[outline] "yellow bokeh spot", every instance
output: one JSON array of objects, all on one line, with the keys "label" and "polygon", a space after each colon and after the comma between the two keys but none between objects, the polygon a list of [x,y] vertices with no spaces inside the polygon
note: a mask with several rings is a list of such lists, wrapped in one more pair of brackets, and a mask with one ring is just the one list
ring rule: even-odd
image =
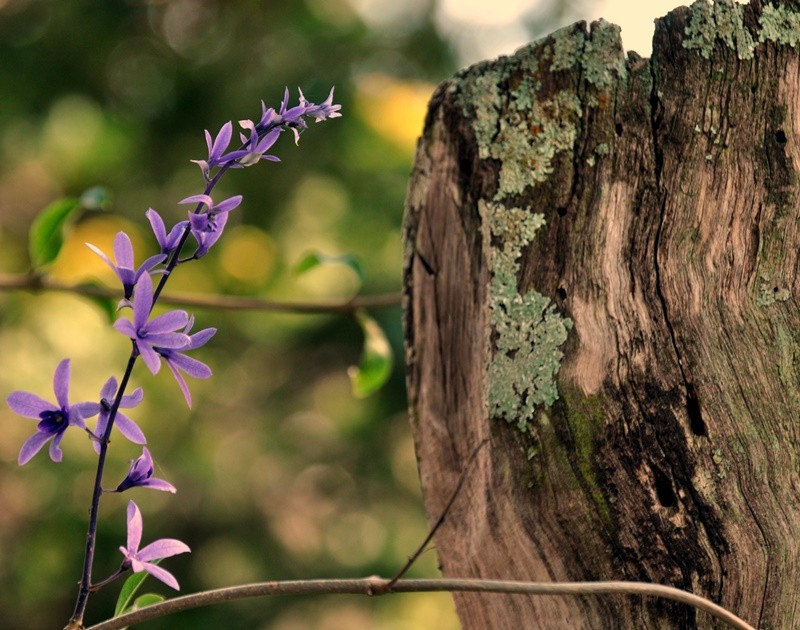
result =
[{"label": "yellow bokeh spot", "polygon": [[101,258],[87,247],[85,243],[90,243],[104,252],[114,262],[113,240],[118,231],[125,231],[132,240],[136,266],[155,253],[155,239],[153,239],[153,247],[147,248],[137,226],[117,217],[98,217],[81,222],[70,231],[59,254],[50,271],[52,278],[68,282],[99,281],[112,287],[120,285],[113,271]]},{"label": "yellow bokeh spot", "polygon": [[241,225],[226,231],[225,240],[220,243],[221,249],[219,261],[220,267],[226,274],[235,279],[253,286],[263,285],[270,277],[274,271],[276,259],[276,247],[272,238],[265,231],[253,226]]},{"label": "yellow bokeh spot", "polygon": [[409,153],[413,153],[417,139],[421,134],[429,100],[435,88],[433,84],[421,81],[402,80],[391,76],[377,73],[362,75],[357,83],[356,104],[358,115],[372,128],[383,137]]}]

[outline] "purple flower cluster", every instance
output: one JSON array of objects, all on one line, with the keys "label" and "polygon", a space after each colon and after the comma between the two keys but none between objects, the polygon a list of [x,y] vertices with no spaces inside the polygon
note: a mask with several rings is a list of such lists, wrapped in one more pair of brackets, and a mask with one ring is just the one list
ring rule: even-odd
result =
[{"label": "purple flower cluster", "polygon": [[[186,354],[204,346],[216,332],[216,328],[207,328],[191,333],[195,319],[183,310],[172,310],[153,316],[160,292],[177,265],[205,256],[222,235],[230,214],[243,202],[241,194],[215,202],[211,193],[228,168],[245,168],[265,160],[276,162],[280,159],[268,153],[283,132],[289,130],[297,143],[310,118],[318,122],[340,116],[341,106],[333,103],[333,88],[325,101],[315,104],[307,100],[300,90],[298,105],[289,108],[288,88],[277,111],[262,104],[259,121],[241,120],[240,147],[231,149],[233,123],[227,121],[214,136],[206,129],[207,159],[193,160],[200,168],[205,185],[202,193],[189,196],[178,203],[193,205],[186,218],[168,228],[160,214],[151,208],[145,212],[159,251],[136,267],[132,241],[126,233],[118,232],[113,241],[113,259],[94,245],[87,244],[114,272],[122,286],[122,297],[119,308],[132,308],[131,318],[120,317],[114,324],[115,329],[131,340],[132,350],[127,369],[119,384],[114,376],[109,377],[101,389],[98,401],[69,403],[70,359],[61,360],[55,371],[53,386],[56,402],[52,403],[30,392],[16,391],[7,397],[8,406],[21,416],[37,420],[36,432],[23,443],[18,458],[19,465],[27,464],[48,442],[51,461],[61,462],[63,455],[60,445],[67,429],[73,425],[87,432],[99,456],[86,551],[87,556],[75,613],[71,621],[80,626],[89,593],[115,578],[117,574],[98,584],[92,584],[91,575],[99,500],[103,492],[121,492],[138,487],[176,493],[174,485],[154,476],[154,464],[150,451],[142,445],[142,455],[131,461],[128,475],[112,490],[102,490],[105,456],[114,426],[130,442],[139,445],[147,444],[146,436],[137,423],[119,410],[136,408],[143,399],[143,388],[124,393],[138,356],[153,375],[158,374],[163,360],[176,380],[187,404],[191,407],[192,399],[184,375],[206,380],[213,374],[207,365]],[[142,530],[141,511],[131,500],[127,510],[128,530],[127,545],[120,548],[125,558],[118,573],[145,571],[173,588],[178,589],[177,579],[152,561],[190,551],[184,543],[171,539],[160,539],[140,549]],[[180,257],[190,235],[197,245],[191,254]],[[97,420],[93,431],[85,422],[96,416]],[[153,277],[160,279],[155,288]]]}]

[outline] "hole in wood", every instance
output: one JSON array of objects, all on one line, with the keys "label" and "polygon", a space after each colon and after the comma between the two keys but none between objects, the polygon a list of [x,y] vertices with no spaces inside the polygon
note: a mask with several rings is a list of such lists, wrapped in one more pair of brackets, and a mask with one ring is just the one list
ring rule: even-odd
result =
[{"label": "hole in wood", "polygon": [[663,507],[673,507],[676,502],[676,496],[669,477],[657,468],[652,468],[654,479],[656,493],[659,504]]},{"label": "hole in wood", "polygon": [[699,436],[706,436],[706,426],[704,422],[696,393],[692,385],[687,385],[687,395],[686,408],[692,433]]},{"label": "hole in wood", "polygon": [[615,132],[618,137],[622,135],[623,130],[623,126],[621,123],[617,122],[615,125]]},{"label": "hole in wood", "polygon": [[786,134],[783,129],[778,129],[775,133],[775,137],[778,144],[782,145],[786,144],[787,140],[787,138]]},{"label": "hole in wood", "polygon": [[558,207],[557,210],[558,215],[561,217],[565,216],[567,212],[567,211],[566,207]]},{"label": "hole in wood", "polygon": [[563,287],[559,287],[557,290],[557,294],[558,296],[562,301],[566,299],[567,295],[566,291]]}]

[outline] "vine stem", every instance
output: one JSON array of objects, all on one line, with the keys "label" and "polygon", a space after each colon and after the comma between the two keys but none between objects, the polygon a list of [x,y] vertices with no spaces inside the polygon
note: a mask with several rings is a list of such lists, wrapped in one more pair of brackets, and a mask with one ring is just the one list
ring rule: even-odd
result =
[{"label": "vine stem", "polygon": [[[76,630],[83,627],[83,620],[89,596],[93,590],[91,576],[95,549],[100,500],[103,493],[102,485],[106,456],[113,426],[123,397],[139,353],[138,348],[134,339],[131,354],[111,408],[106,429],[100,441],[100,447],[91,504],[83,568],[75,608],[64,630]],[[190,226],[187,225],[179,241],[176,245],[154,292],[150,309],[151,314],[165,285],[178,263],[181,251],[190,234]],[[206,185],[204,194],[209,195],[231,164],[227,163],[221,167],[216,174]],[[203,204],[198,202],[194,212],[199,214]]]},{"label": "vine stem", "polygon": [[729,611],[701,596],[672,587],[648,583],[615,581],[543,583],[472,579],[403,579],[394,581],[377,576],[357,579],[336,579],[263,582],[205,591],[164,601],[92,626],[87,630],[113,630],[183,611],[220,603],[249,598],[276,595],[358,594],[376,596],[397,593],[426,592],[466,592],[566,596],[606,595],[611,594],[658,597],[686,604],[706,612],[735,630],[756,630],[751,625]]},{"label": "vine stem", "polygon": [[[349,315],[360,309],[370,310],[395,307],[401,305],[401,295],[398,291],[380,294],[357,296],[341,302],[325,301],[321,302],[309,301],[288,301],[225,295],[201,295],[185,293],[173,293],[159,297],[162,304],[219,310],[250,311],[268,311],[282,313],[309,314],[340,314]],[[65,283],[35,275],[24,275],[0,274],[0,291],[18,290],[35,292],[44,291],[66,292],[88,297],[118,299],[120,291],[94,286]]]},{"label": "vine stem", "polygon": [[102,483],[104,468],[111,430],[138,355],[138,351],[135,344],[129,358],[126,369],[109,413],[109,420],[105,432],[100,441],[100,448],[91,504],[84,560],[84,564],[74,611],[67,625],[66,630],[81,627],[89,596],[92,591],[91,582],[91,577],[95,548],[100,499],[103,492]]}]

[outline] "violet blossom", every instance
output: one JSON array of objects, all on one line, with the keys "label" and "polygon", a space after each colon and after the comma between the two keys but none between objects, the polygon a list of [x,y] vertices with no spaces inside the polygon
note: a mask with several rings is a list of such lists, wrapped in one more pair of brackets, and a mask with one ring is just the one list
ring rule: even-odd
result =
[{"label": "violet blossom", "polygon": [[176,349],[184,347],[190,343],[189,336],[175,331],[185,327],[188,321],[188,315],[185,311],[177,310],[170,311],[148,321],[153,303],[153,287],[152,280],[149,275],[144,273],[136,284],[133,302],[133,321],[121,318],[114,323],[114,327],[120,332],[131,338],[135,343],[138,351],[151,373],[156,374],[159,370],[161,365],[160,356],[152,347],[156,345],[163,348]]},{"label": "violet blossom", "polygon": [[279,127],[274,128],[260,137],[256,124],[249,120],[242,120],[238,122],[242,129],[250,129],[250,137],[240,133],[240,138],[243,143],[244,149],[243,151],[244,155],[238,158],[232,166],[235,168],[239,168],[253,165],[262,160],[277,162],[281,161],[277,156],[265,154],[270,149],[280,135],[283,130]]},{"label": "violet blossom", "polygon": [[84,420],[98,414],[100,407],[98,403],[84,402],[70,405],[68,399],[70,375],[70,359],[63,359],[55,369],[53,386],[57,404],[50,403],[36,395],[28,392],[16,391],[7,396],[7,403],[12,410],[26,418],[39,419],[36,432],[22,444],[18,457],[18,465],[25,465],[50,439],[49,455],[52,461],[61,462],[63,453],[59,445],[68,427],[73,425],[86,430]]},{"label": "violet blossom", "polygon": [[152,562],[154,560],[170,557],[182,553],[190,552],[190,548],[184,543],[175,539],[159,539],[141,549],[139,547],[141,541],[143,526],[141,513],[138,507],[134,502],[130,500],[127,510],[127,546],[119,548],[125,558],[122,565],[122,569],[130,569],[135,573],[145,571],[174,589],[179,591],[179,584],[173,575]]},{"label": "violet blossom", "polygon": [[142,455],[135,460],[131,460],[128,474],[113,492],[122,492],[130,488],[137,487],[145,487],[153,489],[175,493],[176,489],[173,485],[164,480],[153,477],[154,467],[152,456],[147,448],[143,447]]},{"label": "violet blossom", "polygon": [[166,228],[163,220],[159,214],[151,208],[145,212],[162,253],[166,256],[172,252],[179,242],[183,232],[188,225],[188,221],[182,221],[173,226],[169,233],[166,232]]},{"label": "violet blossom", "polygon": [[[117,379],[112,376],[105,383],[100,393],[100,410],[97,424],[94,432],[98,440],[102,439],[105,434],[113,402],[117,392]],[[118,429],[122,435],[135,444],[146,444],[146,438],[143,432],[136,423],[118,410],[115,417],[114,427]],[[143,399],[143,391],[141,387],[128,394],[121,397],[119,408],[132,408],[138,405]],[[99,454],[100,448],[100,442],[95,440],[94,445],[95,449]]]},{"label": "violet blossom", "polygon": [[115,263],[103,252],[93,244],[85,243],[91,250],[103,259],[114,272],[123,284],[125,301],[130,299],[135,285],[141,276],[146,273],[165,260],[166,256],[162,253],[149,258],[134,271],[134,255],[131,240],[125,232],[120,231],[116,235],[113,244]]},{"label": "violet blossom", "polygon": [[[212,374],[211,369],[203,362],[185,355],[186,351],[193,350],[205,345],[216,332],[217,328],[207,328],[189,336],[190,342],[185,346],[178,349],[155,347],[155,351],[162,356],[179,385],[188,406],[191,407],[192,403],[191,395],[187,384],[181,373],[182,372],[199,379],[208,379]],[[189,320],[183,332],[188,335],[194,323],[194,317],[190,316]]]},{"label": "violet blossom", "polygon": [[207,182],[210,178],[210,170],[215,167],[220,166],[237,159],[246,154],[246,151],[240,150],[235,151],[225,154],[232,137],[232,123],[229,121],[223,125],[213,141],[212,141],[210,132],[205,129],[205,136],[209,155],[207,160],[190,160],[200,167]]},{"label": "violet blossom", "polygon": [[227,199],[215,205],[210,195],[201,194],[188,197],[178,203],[183,204],[198,204],[199,208],[206,206],[206,211],[189,211],[189,222],[191,226],[191,233],[199,245],[194,254],[195,259],[205,255],[214,243],[220,238],[228,219],[228,213],[240,205],[243,196],[237,195]]}]

